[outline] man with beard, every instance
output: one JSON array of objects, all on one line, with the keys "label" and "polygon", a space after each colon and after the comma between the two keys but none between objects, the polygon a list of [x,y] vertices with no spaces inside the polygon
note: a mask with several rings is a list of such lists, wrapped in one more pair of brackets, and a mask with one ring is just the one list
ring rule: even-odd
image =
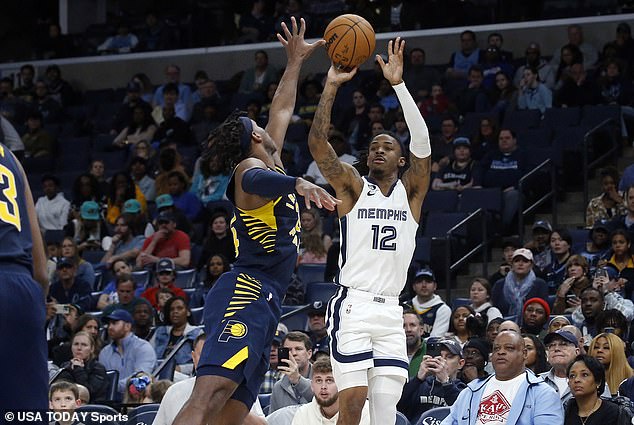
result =
[{"label": "man with beard", "polygon": [[[336,425],[339,414],[339,407],[338,390],[332,373],[332,369],[329,357],[322,357],[315,362],[312,367],[313,374],[311,380],[311,385],[314,397],[310,403],[302,405],[297,411],[292,421],[292,425],[311,425],[323,424]],[[370,420],[367,401],[362,410],[360,425],[370,425]]]},{"label": "man with beard", "polygon": [[406,310],[403,314],[403,327],[405,332],[406,338],[407,352],[409,360],[409,379],[416,376],[425,352],[425,347],[422,342],[423,328],[420,316],[413,310]]}]

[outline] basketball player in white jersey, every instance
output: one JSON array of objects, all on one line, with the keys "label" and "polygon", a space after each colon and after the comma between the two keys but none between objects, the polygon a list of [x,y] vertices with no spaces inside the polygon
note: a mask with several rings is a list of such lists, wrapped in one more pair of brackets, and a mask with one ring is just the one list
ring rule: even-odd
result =
[{"label": "basketball player in white jersey", "polygon": [[333,102],[338,88],[356,74],[356,69],[348,73],[337,70],[331,66],[308,139],[310,151],[320,170],[342,203],[337,207],[340,220],[341,234],[340,272],[335,281],[341,286],[328,304],[328,327],[331,339],[331,356],[334,377],[339,389],[340,409],[337,425],[358,425],[365,400],[369,398],[372,425],[395,424],[397,403],[408,375],[408,360],[405,336],[402,325],[402,310],[397,299],[406,282],[407,272],[415,247],[415,237],[422,206],[430,181],[431,153],[428,129],[414,101],[402,80],[404,42],[399,38],[388,43],[388,63],[376,56],[384,75],[396,92],[411,134],[409,168],[402,174],[406,161],[404,147],[389,133],[378,134],[370,142],[367,163],[370,175],[362,177],[354,167],[340,161],[327,139]]}]

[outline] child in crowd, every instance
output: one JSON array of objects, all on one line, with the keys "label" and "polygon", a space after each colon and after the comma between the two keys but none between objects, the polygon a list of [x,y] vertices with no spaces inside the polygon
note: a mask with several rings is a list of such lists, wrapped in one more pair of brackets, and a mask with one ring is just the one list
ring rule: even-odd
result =
[{"label": "child in crowd", "polygon": [[[49,408],[54,412],[66,412],[71,414],[67,417],[72,419],[72,414],[79,405],[81,402],[79,398],[79,390],[76,384],[65,381],[60,381],[52,384],[49,391]],[[63,418],[50,423],[53,425],[71,425],[74,420],[63,420],[66,418]]]}]

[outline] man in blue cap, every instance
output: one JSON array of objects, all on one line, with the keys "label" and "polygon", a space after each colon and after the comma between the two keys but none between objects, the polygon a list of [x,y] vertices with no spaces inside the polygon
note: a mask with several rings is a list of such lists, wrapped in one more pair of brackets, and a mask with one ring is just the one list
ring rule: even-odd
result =
[{"label": "man in blue cap", "polygon": [[108,335],[112,342],[103,348],[99,356],[99,362],[103,364],[106,370],[116,370],[119,372],[118,389],[119,397],[123,394],[127,380],[137,372],[141,371],[151,374],[156,362],[156,354],[150,343],[136,336],[132,331],[133,318],[131,314],[125,310],[121,309],[116,309],[103,319],[108,325]]},{"label": "man in blue cap", "polygon": [[69,257],[61,257],[58,261],[56,267],[56,274],[58,279],[50,286],[49,294],[55,303],[60,304],[65,304],[76,303],[86,310],[90,305],[90,294],[92,290],[91,283],[80,279],[76,274],[77,268],[73,259]]},{"label": "man in blue cap", "polygon": [[442,336],[448,331],[451,314],[451,309],[435,292],[437,285],[433,271],[427,267],[418,271],[415,276],[412,286],[412,290],[417,295],[412,298],[412,305],[414,310],[421,318],[423,325],[423,339],[432,336]]}]

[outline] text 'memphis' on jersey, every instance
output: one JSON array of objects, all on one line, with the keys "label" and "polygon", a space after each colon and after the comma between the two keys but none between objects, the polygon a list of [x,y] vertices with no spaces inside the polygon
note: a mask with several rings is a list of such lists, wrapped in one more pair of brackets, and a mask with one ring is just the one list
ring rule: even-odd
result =
[{"label": "text 'memphis' on jersey", "polygon": [[25,182],[15,159],[5,145],[0,143],[0,262],[6,262],[22,264],[31,270],[32,266],[32,238],[24,196]]},{"label": "text 'memphis' on jersey", "polygon": [[411,212],[405,188],[401,181],[397,180],[388,195],[384,196],[378,187],[363,176],[364,185],[359,198],[350,212],[340,219],[340,236],[341,240],[340,269],[336,282],[344,286],[382,295],[398,296],[406,283],[407,273],[415,248],[415,236],[418,225]]}]

